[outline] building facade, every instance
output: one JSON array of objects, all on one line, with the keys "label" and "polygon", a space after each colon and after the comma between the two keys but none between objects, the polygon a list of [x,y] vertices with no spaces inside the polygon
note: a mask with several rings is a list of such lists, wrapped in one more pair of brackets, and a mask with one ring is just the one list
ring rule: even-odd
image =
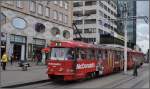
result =
[{"label": "building facade", "polygon": [[[136,46],[136,19],[131,19],[133,20],[128,20],[127,23],[127,37],[128,43],[130,48],[134,49],[134,46]],[[118,16],[119,18],[123,18],[124,17],[122,11],[122,7],[124,3],[127,3],[128,15],[129,17],[136,16],[136,1],[135,0],[131,1],[133,0],[125,1],[121,0],[117,0],[118,5],[117,3],[118,9]],[[118,27],[122,34],[123,32],[124,34],[124,26],[123,22],[120,22],[120,24],[118,24]]]},{"label": "building facade", "polygon": [[[116,32],[117,28],[117,23],[116,25],[115,21],[108,21],[108,19],[116,19],[117,17],[117,7],[115,2],[110,0],[106,1],[99,1],[92,0],[90,1],[74,1],[73,4],[73,18],[74,22],[76,25],[80,33],[83,38],[84,41],[90,43],[100,44],[100,35],[104,34],[108,34],[112,35],[112,36],[117,38],[122,37]],[[79,37],[74,31],[74,38],[78,38]]]},{"label": "building facade", "polygon": [[58,40],[57,35],[61,36],[60,37],[59,40],[72,40],[73,31],[72,28],[72,2],[70,1],[34,1],[36,0],[22,1],[15,0],[13,1],[1,1],[1,7],[0,5],[1,12],[0,14],[2,18],[0,19],[1,21],[1,55],[6,50],[11,56],[12,52],[15,57],[15,60],[31,60],[33,56],[36,52],[37,50],[39,51],[43,48],[48,46],[52,40]]}]

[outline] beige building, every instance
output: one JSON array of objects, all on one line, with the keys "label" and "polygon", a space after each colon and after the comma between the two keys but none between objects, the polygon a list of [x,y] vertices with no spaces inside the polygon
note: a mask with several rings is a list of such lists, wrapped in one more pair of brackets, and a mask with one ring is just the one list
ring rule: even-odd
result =
[{"label": "beige building", "polygon": [[36,50],[40,50],[43,48],[48,46],[51,40],[56,40],[57,39],[57,34],[59,34],[59,38],[61,40],[72,40],[73,35],[72,24],[72,2],[70,1],[34,1],[36,0],[22,1],[13,0],[11,1],[1,1],[1,14],[0,12],[1,20],[1,41],[1,51],[3,55],[3,53],[5,49],[9,54],[13,53],[16,57],[15,61],[16,60],[30,60],[32,59],[32,55]]}]

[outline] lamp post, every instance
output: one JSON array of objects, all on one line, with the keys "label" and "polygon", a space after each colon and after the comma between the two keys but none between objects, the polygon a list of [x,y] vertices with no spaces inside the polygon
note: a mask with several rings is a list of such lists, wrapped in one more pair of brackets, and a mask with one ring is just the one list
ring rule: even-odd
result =
[{"label": "lamp post", "polygon": [[[126,75],[127,71],[127,20],[125,20],[124,23],[125,24],[124,27],[124,38],[125,36],[124,40],[125,38],[124,47],[124,72]],[[124,10],[125,18],[129,17],[126,15],[128,14],[127,9],[127,4],[125,4]]]}]

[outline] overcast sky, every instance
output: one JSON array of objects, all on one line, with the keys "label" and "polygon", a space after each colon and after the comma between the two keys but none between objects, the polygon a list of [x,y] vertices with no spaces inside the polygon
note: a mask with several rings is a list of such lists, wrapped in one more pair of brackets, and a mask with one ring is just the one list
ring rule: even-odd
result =
[{"label": "overcast sky", "polygon": [[[137,45],[139,45],[142,49],[143,52],[146,53],[148,48],[149,48],[149,24],[147,24],[143,21],[145,20],[140,19],[142,20],[137,20]],[[147,1],[138,1],[137,4],[137,16],[149,16],[149,2]]]}]

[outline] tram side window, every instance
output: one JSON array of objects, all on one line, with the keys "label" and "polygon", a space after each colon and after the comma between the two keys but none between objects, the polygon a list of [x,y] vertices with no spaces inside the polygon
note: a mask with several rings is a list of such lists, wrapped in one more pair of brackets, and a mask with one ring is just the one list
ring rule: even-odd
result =
[{"label": "tram side window", "polygon": [[102,51],[102,58],[104,61],[107,57],[107,51]]},{"label": "tram side window", "polygon": [[75,50],[75,54],[74,55],[76,60],[81,58],[80,53],[80,51],[77,47]]},{"label": "tram side window", "polygon": [[86,54],[85,49],[77,49],[77,50],[76,54],[77,52],[76,57],[78,60],[80,59],[84,60],[82,59],[86,59]]},{"label": "tram side window", "polygon": [[121,53],[121,60],[124,60],[124,54],[122,50]]},{"label": "tram side window", "polygon": [[98,52],[98,59],[102,59],[103,58],[102,55],[102,51],[100,49]]},{"label": "tram side window", "polygon": [[106,60],[108,56],[108,52],[106,51],[105,51],[105,58]]},{"label": "tram side window", "polygon": [[117,53],[117,59],[121,60],[119,59],[121,59],[121,54],[119,50]]},{"label": "tram side window", "polygon": [[95,55],[95,53],[94,49],[91,49],[90,55],[90,59],[94,59]]},{"label": "tram side window", "polygon": [[80,52],[80,54],[79,54],[81,58],[82,59],[86,59],[86,57],[87,53],[86,53],[85,49],[81,49]]}]

